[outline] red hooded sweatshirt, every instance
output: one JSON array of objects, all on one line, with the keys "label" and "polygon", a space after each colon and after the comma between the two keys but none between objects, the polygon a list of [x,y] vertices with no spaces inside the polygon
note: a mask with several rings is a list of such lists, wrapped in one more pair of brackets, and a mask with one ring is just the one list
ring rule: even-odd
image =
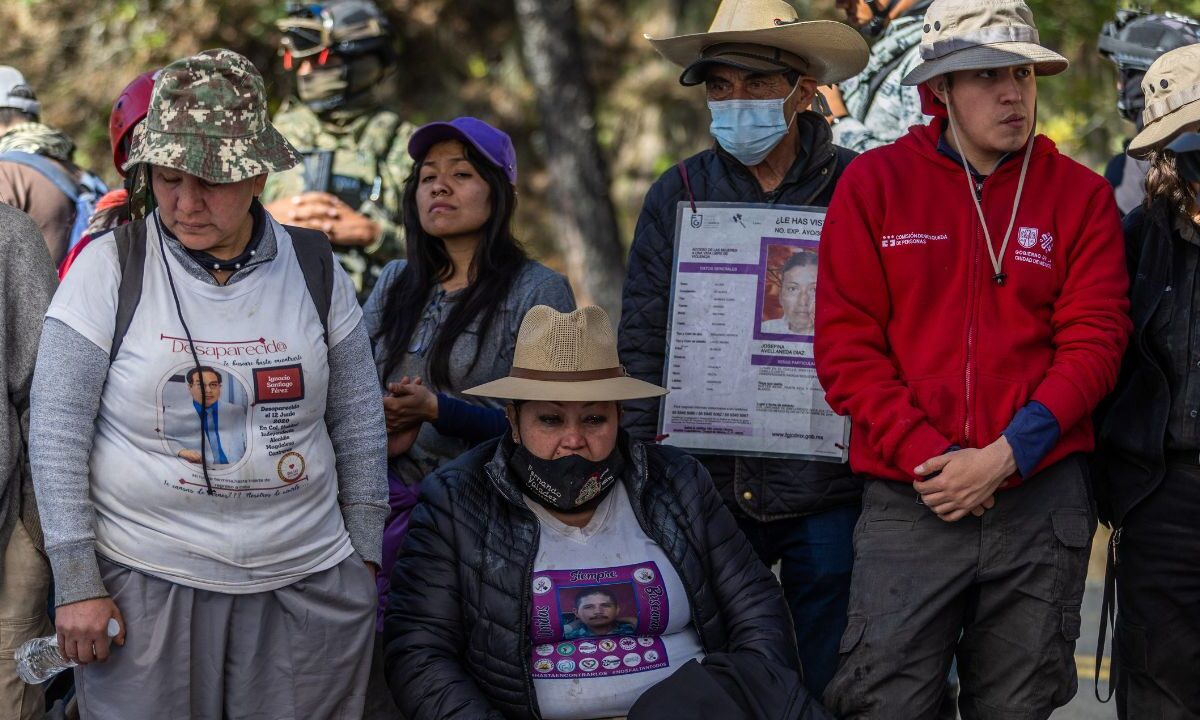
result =
[{"label": "red hooded sweatshirt", "polygon": [[[1050,139],[1037,135],[1011,239],[1002,261],[1006,284],[997,285],[964,167],[936,149],[945,121],[936,118],[930,126],[915,126],[896,143],[867,152],[851,163],[841,178],[828,211],[819,252],[815,354],[818,374],[833,410],[852,419],[850,459],[853,470],[881,478],[912,482],[916,466],[954,446],[979,448],[996,440],[1020,408],[1035,400],[1050,410],[1059,424],[1060,439],[1033,472],[1074,453],[1093,449],[1090,411],[1113,389],[1130,329],[1121,224],[1110,187],[1100,176],[1059,153]],[[997,253],[1009,223],[1022,163],[1019,156],[1001,165],[983,184],[981,205]],[[1020,482],[1014,475],[1002,487]]]}]

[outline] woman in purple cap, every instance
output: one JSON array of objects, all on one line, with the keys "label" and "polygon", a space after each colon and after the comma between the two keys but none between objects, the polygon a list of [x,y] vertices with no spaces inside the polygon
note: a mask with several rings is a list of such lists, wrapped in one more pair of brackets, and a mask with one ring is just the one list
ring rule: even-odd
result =
[{"label": "woman in purple cap", "polygon": [[430,123],[417,130],[407,146],[415,165],[404,189],[403,210],[408,258],[387,264],[364,308],[367,327],[375,345],[375,358],[383,389],[389,439],[389,477],[392,511],[384,541],[384,560],[378,577],[381,596],[387,592],[387,579],[422,478],[480,442],[502,434],[507,426],[499,401],[461,395],[461,390],[505,376],[511,364],[517,331],[526,310],[541,303],[568,312],[576,306],[567,279],[528,257],[512,232],[517,175],[515,150],[508,135],[480,120],[462,116],[451,121]]}]

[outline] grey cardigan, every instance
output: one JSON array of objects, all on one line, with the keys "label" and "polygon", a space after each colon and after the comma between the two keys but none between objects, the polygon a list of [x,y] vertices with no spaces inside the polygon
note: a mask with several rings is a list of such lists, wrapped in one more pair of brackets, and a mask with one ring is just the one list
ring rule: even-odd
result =
[{"label": "grey cardigan", "polygon": [[0,578],[4,575],[4,551],[18,519],[22,521],[36,545],[41,546],[41,531],[25,449],[29,436],[30,386],[37,354],[42,320],[57,284],[57,274],[37,225],[24,212],[0,203],[0,369],[7,391],[7,401],[0,412]]}]

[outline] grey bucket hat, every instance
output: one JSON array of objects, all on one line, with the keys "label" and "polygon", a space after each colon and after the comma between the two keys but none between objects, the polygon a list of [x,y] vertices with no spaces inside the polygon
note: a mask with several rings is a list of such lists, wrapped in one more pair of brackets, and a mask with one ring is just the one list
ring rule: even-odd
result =
[{"label": "grey bucket hat", "polygon": [[220,184],[236,182],[267,173],[286,170],[301,162],[298,153],[268,120],[264,85],[261,75],[248,59],[230,50],[216,49],[177,61],[164,68],[156,79],[148,113],[144,121],[135,128],[129,158],[122,168],[128,171],[134,164],[145,163],[168,167]]},{"label": "grey bucket hat", "polygon": [[905,85],[917,85],[939,76],[957,71],[991,69],[1033,64],[1038,75],[1053,75],[1065,71],[1069,64],[1067,59],[1041,45],[1031,10],[1022,0],[934,0],[924,15],[923,34],[919,49],[923,62],[914,68],[901,82]]}]

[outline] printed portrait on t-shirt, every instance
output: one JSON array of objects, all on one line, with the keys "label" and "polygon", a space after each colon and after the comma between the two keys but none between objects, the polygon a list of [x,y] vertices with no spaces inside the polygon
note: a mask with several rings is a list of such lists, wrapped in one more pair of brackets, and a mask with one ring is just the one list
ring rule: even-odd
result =
[{"label": "printed portrait on t-shirt", "polygon": [[162,391],[163,414],[168,447],[182,462],[198,465],[203,460],[210,468],[234,465],[242,459],[247,450],[247,438],[246,434],[248,395],[239,378],[217,367],[203,365],[190,367],[170,376]]},{"label": "printed portrait on t-shirt", "polygon": [[531,661],[535,680],[608,677],[637,673],[668,667],[671,662],[662,638],[670,621],[669,602],[660,569],[653,561],[613,567],[538,571],[532,579],[532,637],[534,645]]},{"label": "printed portrait on t-shirt", "polygon": [[765,246],[763,276],[759,282],[761,297],[760,301],[759,334],[769,336],[795,336],[803,338],[812,338],[815,328],[815,305],[818,257],[815,250],[799,248],[790,244],[772,243]]},{"label": "printed portrait on t-shirt", "polygon": [[623,606],[631,609],[635,607],[635,593],[631,582],[578,588],[559,588],[559,608],[571,611],[562,613],[564,639],[572,639],[618,635],[636,635],[637,616],[622,613],[622,598],[626,598]]}]

